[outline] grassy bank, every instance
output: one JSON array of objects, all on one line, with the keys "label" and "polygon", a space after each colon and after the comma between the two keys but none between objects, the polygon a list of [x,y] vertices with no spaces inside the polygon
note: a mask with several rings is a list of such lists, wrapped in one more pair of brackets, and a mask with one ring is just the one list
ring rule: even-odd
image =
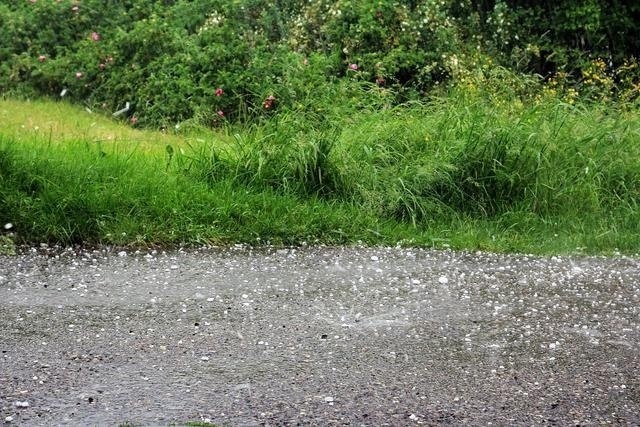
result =
[{"label": "grassy bank", "polygon": [[136,130],[82,109],[55,102],[0,101],[0,224],[11,223],[18,243],[100,243],[124,245],[223,244],[233,242],[287,244],[316,243],[339,244],[401,244],[538,253],[636,253],[640,247],[640,115],[636,110],[625,111],[593,104],[573,105],[554,98],[525,101],[510,96],[494,97],[468,89],[455,89],[435,100],[390,108],[365,109],[327,120],[302,110],[285,112],[249,126],[230,125],[217,131],[163,132]]}]

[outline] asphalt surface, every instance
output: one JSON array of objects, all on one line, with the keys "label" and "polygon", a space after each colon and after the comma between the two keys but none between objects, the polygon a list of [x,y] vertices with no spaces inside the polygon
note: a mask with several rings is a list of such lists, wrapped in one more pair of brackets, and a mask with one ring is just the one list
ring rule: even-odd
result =
[{"label": "asphalt surface", "polygon": [[224,249],[127,253],[114,250],[61,250],[35,249],[17,256],[0,256],[0,422],[9,425],[178,425],[202,420],[220,425],[490,425],[640,425],[640,260],[636,258],[542,257],[393,248],[334,248],[252,249],[235,247]]}]

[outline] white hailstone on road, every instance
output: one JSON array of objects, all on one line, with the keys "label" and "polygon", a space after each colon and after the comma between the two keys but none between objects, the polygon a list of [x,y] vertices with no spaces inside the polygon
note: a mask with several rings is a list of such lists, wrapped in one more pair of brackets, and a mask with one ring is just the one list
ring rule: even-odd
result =
[{"label": "white hailstone on road", "polygon": [[441,284],[447,284],[448,282],[448,278],[445,276],[441,276],[438,278],[438,282]]},{"label": "white hailstone on road", "polygon": [[126,251],[120,251],[119,253],[118,251],[118,256],[123,257],[127,256],[127,255]]},{"label": "white hailstone on road", "polygon": [[28,401],[17,401],[13,404],[18,408],[28,408],[30,405]]},{"label": "white hailstone on road", "polygon": [[378,261],[379,259],[379,257],[375,255],[374,255],[369,258],[373,261]]}]

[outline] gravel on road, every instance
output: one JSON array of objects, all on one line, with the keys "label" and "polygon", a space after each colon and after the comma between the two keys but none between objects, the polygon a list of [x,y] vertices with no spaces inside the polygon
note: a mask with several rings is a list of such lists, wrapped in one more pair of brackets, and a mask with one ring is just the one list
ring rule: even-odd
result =
[{"label": "gravel on road", "polygon": [[33,249],[16,256],[0,256],[0,422],[9,425],[182,425],[189,422],[209,422],[218,425],[431,425],[436,424],[513,425],[640,424],[640,259],[625,257],[546,257],[396,248],[251,248],[236,246],[223,249],[124,252],[116,249]]}]

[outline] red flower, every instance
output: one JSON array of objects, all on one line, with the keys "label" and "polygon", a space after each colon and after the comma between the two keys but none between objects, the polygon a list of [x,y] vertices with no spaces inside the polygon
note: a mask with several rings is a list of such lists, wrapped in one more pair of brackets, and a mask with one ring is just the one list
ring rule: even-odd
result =
[{"label": "red flower", "polygon": [[224,117],[224,112],[222,110],[218,110],[220,111],[217,111],[217,115],[221,117]]},{"label": "red flower", "polygon": [[138,122],[138,118],[134,115],[130,118],[130,122],[133,126],[134,125]]},{"label": "red flower", "polygon": [[218,97],[222,96],[224,94],[224,90],[221,88],[217,88],[215,91],[215,95]]},{"label": "red flower", "polygon": [[266,109],[272,109],[275,103],[276,99],[273,95],[269,95],[266,99],[263,104],[263,107]]}]

